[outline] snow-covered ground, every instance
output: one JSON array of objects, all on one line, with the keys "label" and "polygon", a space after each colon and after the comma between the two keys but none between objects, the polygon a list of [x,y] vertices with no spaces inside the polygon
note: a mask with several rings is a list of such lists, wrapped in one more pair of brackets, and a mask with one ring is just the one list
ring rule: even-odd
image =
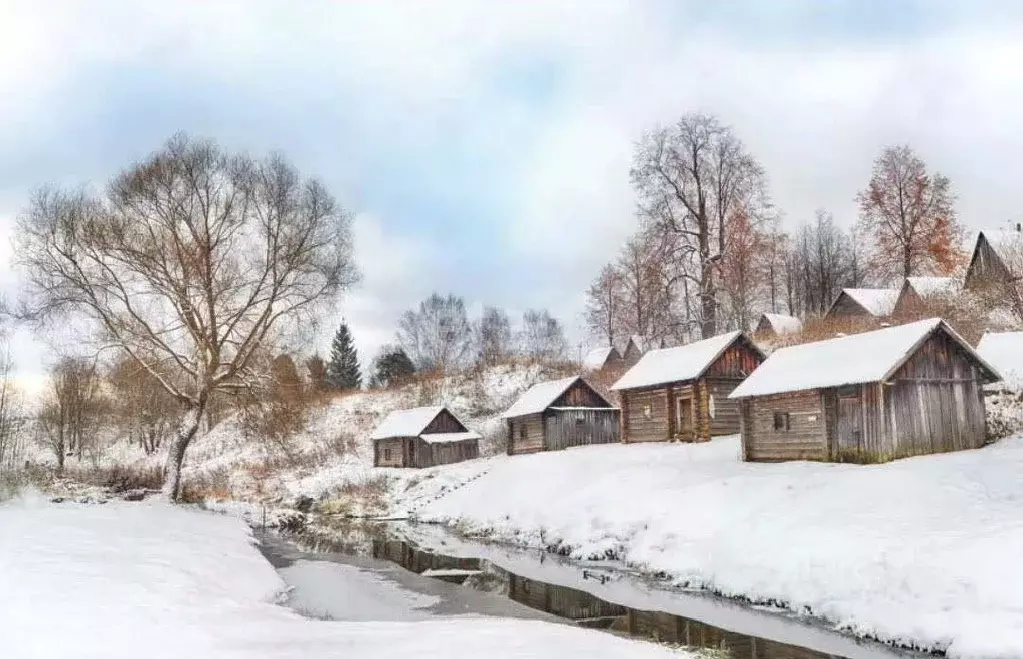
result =
[{"label": "snow-covered ground", "polygon": [[[104,505],[52,504],[24,498],[0,507],[0,655],[8,659],[88,659],[214,657],[218,659],[364,657],[372,659],[490,657],[567,657],[665,659],[679,654],[656,646],[565,625],[511,619],[443,617],[414,622],[330,622],[306,619],[278,604],[285,583],[256,550],[247,527],[233,518],[158,504],[111,503]],[[356,591],[370,589],[373,583],[363,580]]]},{"label": "snow-covered ground", "polygon": [[[499,457],[453,466],[405,492],[398,504],[415,510],[420,519],[448,524],[460,532],[523,545],[552,548],[581,559],[614,557],[650,573],[665,574],[677,583],[762,602],[780,603],[795,611],[811,613],[852,632],[904,645],[944,650],[954,657],[1023,657],[1023,438],[1011,438],[980,450],[908,459],[874,466],[811,463],[750,464],[739,461],[739,442],[733,437],[695,445],[603,445],[528,456]],[[435,499],[443,487],[451,491]]]}]

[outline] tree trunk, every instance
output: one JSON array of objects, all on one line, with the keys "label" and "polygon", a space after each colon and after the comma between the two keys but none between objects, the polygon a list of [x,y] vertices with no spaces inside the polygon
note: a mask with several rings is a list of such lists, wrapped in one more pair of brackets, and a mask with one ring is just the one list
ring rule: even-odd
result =
[{"label": "tree trunk", "polygon": [[163,495],[171,502],[177,501],[180,495],[181,471],[185,453],[190,443],[197,433],[203,416],[203,404],[197,404],[186,410],[178,429],[168,449],[167,460],[164,473]]}]

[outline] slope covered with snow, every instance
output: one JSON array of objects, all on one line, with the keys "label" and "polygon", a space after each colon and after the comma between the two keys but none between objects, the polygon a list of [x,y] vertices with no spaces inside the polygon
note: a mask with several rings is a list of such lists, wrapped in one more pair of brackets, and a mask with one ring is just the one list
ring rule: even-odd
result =
[{"label": "slope covered with snow", "polygon": [[0,572],[2,579],[0,653],[6,659],[36,659],[64,657],[79,659],[177,659],[191,657],[224,659],[370,657],[374,659],[422,658],[558,658],[567,657],[662,659],[678,655],[660,647],[565,625],[480,617],[436,617],[418,622],[353,622],[308,620],[277,604],[285,583],[254,547],[248,530],[241,522],[222,516],[162,505],[113,503],[102,506],[59,505],[21,501],[0,506]]},{"label": "slope covered with snow", "polygon": [[[459,531],[523,545],[553,548],[581,559],[615,557],[651,573],[668,574],[673,581],[764,602],[780,602],[798,612],[809,612],[856,633],[906,645],[945,650],[953,657],[1023,657],[1023,513],[1023,438],[1008,439],[980,450],[916,458],[871,466],[814,463],[754,464],[740,462],[737,437],[700,444],[603,445],[535,455],[485,459],[484,475],[417,510],[421,519],[457,526]],[[418,499],[417,487],[438,487],[437,480],[464,481],[470,467],[463,465],[406,492],[406,502]]]}]

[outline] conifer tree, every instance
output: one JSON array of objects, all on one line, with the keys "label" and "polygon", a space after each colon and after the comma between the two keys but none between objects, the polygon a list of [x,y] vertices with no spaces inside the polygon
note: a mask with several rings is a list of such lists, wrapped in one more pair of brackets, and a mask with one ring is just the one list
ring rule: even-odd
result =
[{"label": "conifer tree", "polygon": [[330,359],[327,366],[327,382],[332,389],[357,389],[361,387],[361,373],[357,353],[347,324],[342,322],[337,331],[332,343]]}]

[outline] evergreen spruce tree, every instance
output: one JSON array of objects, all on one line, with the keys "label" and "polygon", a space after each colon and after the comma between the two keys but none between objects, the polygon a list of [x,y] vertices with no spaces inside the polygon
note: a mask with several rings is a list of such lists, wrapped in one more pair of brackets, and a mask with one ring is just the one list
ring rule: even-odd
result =
[{"label": "evergreen spruce tree", "polygon": [[347,324],[342,322],[336,333],[332,343],[330,359],[327,365],[327,382],[332,389],[357,389],[361,387],[361,373],[357,353]]}]

